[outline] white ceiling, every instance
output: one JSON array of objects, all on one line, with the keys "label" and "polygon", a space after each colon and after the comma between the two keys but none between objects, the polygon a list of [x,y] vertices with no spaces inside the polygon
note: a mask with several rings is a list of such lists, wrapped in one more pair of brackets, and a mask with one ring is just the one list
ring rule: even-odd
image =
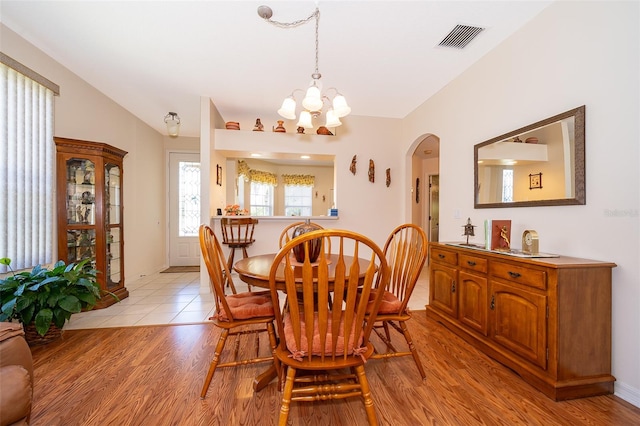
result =
[{"label": "white ceiling", "polygon": [[[169,110],[177,112],[182,119],[181,136],[199,136],[200,96],[211,97],[225,121],[236,121],[239,116],[261,117],[266,128],[274,123],[282,100],[296,88],[306,88],[315,66],[314,22],[292,29],[281,29],[267,23],[257,15],[257,6],[267,4],[274,10],[273,20],[289,22],[307,17],[317,4],[313,1],[50,1],[0,0],[0,21],[161,133],[167,134],[163,119]],[[319,71],[325,88],[335,86],[346,96],[354,115],[396,118],[404,117],[549,5],[551,1],[320,1]],[[487,28],[463,50],[436,47],[457,23]]]}]

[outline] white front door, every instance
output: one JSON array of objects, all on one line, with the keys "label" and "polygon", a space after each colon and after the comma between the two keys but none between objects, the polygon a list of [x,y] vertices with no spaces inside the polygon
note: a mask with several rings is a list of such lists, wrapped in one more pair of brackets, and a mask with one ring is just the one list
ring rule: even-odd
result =
[{"label": "white front door", "polygon": [[198,232],[200,223],[200,158],[198,153],[169,153],[169,160],[170,175],[169,182],[169,266],[193,266],[200,265],[200,252]]}]

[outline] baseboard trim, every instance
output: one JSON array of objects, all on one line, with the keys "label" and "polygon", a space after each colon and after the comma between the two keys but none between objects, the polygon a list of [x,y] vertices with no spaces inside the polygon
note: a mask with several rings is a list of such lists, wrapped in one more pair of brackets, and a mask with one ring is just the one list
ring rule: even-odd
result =
[{"label": "baseboard trim", "polygon": [[640,390],[632,387],[624,383],[616,381],[614,385],[614,395],[639,408],[640,408]]}]

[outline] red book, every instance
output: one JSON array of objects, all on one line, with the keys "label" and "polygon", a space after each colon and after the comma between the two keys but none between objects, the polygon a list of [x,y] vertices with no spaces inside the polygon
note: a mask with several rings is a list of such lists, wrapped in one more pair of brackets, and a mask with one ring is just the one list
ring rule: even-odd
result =
[{"label": "red book", "polygon": [[511,246],[511,220],[492,220],[491,241],[491,250],[509,250]]}]

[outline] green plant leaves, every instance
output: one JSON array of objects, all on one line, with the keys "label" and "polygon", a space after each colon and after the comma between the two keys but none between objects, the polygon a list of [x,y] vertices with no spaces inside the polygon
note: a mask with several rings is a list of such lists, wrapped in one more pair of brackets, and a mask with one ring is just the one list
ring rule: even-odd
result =
[{"label": "green plant leaves", "polygon": [[79,299],[75,296],[71,295],[67,295],[59,299],[57,303],[63,309],[71,313],[77,313],[81,311],[82,307]]},{"label": "green plant leaves", "polygon": [[[7,315],[9,317],[11,316],[13,312],[16,305],[16,299],[11,299],[6,302],[8,303],[3,303],[2,306],[1,311],[3,315]],[[5,321],[6,318],[3,318],[2,321]]]},{"label": "green plant leaves", "polygon": [[53,318],[53,311],[50,309],[43,309],[38,312],[35,318],[35,322],[36,330],[41,336],[44,336],[49,329]]},{"label": "green plant leaves", "polygon": [[[80,312],[84,309],[92,309],[101,295],[100,287],[96,282],[97,271],[87,266],[90,259],[86,259],[76,264],[72,263],[67,265],[62,261],[57,261],[51,269],[37,265],[30,271],[25,271],[0,279],[0,300],[2,304],[0,311],[0,321],[4,321],[17,319],[24,324],[35,323],[37,332],[42,335],[46,333],[52,323],[62,328],[71,315]],[[9,258],[1,258],[0,263],[11,262]]]}]

